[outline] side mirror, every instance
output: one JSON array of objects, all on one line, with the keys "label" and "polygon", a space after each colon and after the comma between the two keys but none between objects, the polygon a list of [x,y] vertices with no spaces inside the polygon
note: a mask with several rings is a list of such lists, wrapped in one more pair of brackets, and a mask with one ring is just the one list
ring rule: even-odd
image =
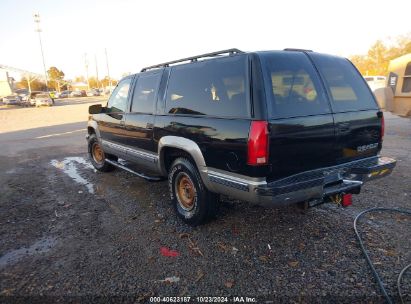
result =
[{"label": "side mirror", "polygon": [[95,104],[97,105],[93,105],[89,106],[89,114],[99,114],[104,112],[104,107],[101,106],[101,104]]}]

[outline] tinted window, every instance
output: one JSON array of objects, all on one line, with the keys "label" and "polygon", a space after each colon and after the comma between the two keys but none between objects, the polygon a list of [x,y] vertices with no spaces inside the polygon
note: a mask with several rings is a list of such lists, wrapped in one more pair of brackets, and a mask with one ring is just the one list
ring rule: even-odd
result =
[{"label": "tinted window", "polygon": [[407,76],[411,76],[411,62],[408,62],[406,67],[404,75]]},{"label": "tinted window", "polygon": [[140,75],[137,81],[134,91],[131,111],[134,112],[145,113],[152,114],[158,87],[160,82],[161,77],[161,73],[158,72],[154,74],[144,75]]},{"label": "tinted window", "polygon": [[225,117],[244,117],[248,116],[248,104],[247,68],[247,56],[236,56],[236,57],[214,60],[210,60],[173,67],[171,73],[168,85],[166,101],[166,112],[173,114],[182,114],[209,115]]},{"label": "tinted window", "polygon": [[108,102],[107,107],[107,111],[110,112],[126,112],[128,93],[129,95],[129,89],[131,81],[131,78],[128,78],[121,81],[114,90]]},{"label": "tinted window", "polygon": [[409,77],[404,77],[403,82],[402,89],[402,93],[407,93],[411,92],[411,76],[407,76]]},{"label": "tinted window", "polygon": [[310,55],[313,59],[323,78],[329,93],[333,109],[336,112],[353,111],[357,110],[374,109],[378,108],[370,91],[359,72],[354,67],[347,59],[329,56],[321,55],[314,53]]},{"label": "tinted window", "polygon": [[406,93],[411,92],[411,62],[409,62],[406,67],[404,75],[402,89],[402,93]]},{"label": "tinted window", "polygon": [[301,53],[273,53],[265,55],[262,58],[265,68],[267,78],[266,82],[268,86],[267,91],[271,100],[268,104],[271,109],[271,117],[278,118],[292,117],[318,114],[329,113],[330,109],[327,101],[324,97],[323,91],[313,66],[305,54]]}]

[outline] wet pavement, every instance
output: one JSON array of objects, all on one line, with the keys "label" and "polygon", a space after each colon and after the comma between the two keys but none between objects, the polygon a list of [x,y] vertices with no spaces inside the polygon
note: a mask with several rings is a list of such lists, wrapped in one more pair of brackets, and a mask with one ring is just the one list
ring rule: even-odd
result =
[{"label": "wet pavement", "polygon": [[48,252],[56,243],[56,239],[52,237],[47,237],[37,241],[29,247],[24,247],[14,250],[7,252],[0,257],[0,269],[11,265],[16,263],[22,259],[31,255],[40,254]]}]

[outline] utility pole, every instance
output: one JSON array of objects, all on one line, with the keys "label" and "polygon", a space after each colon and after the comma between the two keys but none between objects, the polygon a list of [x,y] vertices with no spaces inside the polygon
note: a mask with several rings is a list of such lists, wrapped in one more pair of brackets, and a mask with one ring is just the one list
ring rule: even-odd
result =
[{"label": "utility pole", "polygon": [[86,75],[88,90],[90,90],[89,76],[88,73],[88,66],[87,53],[84,54],[85,63]]},{"label": "utility pole", "polygon": [[28,87],[29,94],[31,94],[31,83],[32,79],[31,81],[30,76],[29,74],[28,76],[26,76]]},{"label": "utility pole", "polygon": [[48,80],[46,67],[45,62],[43,49],[41,37],[41,31],[42,31],[40,27],[40,17],[39,13],[35,13],[33,17],[34,17],[34,22],[36,23],[36,27],[35,31],[38,32],[40,46],[42,58],[43,65],[45,78],[47,90],[48,92]]},{"label": "utility pole", "polygon": [[109,69],[108,57],[107,53],[107,49],[105,48],[106,64],[107,68],[107,72],[109,80],[110,92],[111,92],[112,83],[111,81]]},{"label": "utility pole", "polygon": [[97,86],[100,90],[99,78],[98,74],[98,70],[97,57],[95,53],[95,60],[96,76]]}]

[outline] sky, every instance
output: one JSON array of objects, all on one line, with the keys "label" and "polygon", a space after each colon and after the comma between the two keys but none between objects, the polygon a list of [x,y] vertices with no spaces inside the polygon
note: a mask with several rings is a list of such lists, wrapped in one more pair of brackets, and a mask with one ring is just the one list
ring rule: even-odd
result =
[{"label": "sky", "polygon": [[68,0],[0,0],[0,64],[44,74],[38,35],[32,14],[39,12],[41,20],[41,33],[46,67],[54,66],[63,71],[68,79],[86,74],[85,56],[89,64],[88,72],[90,77],[96,75],[96,59],[100,79],[107,75],[105,52],[107,48],[110,76],[118,79],[125,73],[135,73],[145,66],[185,57],[234,47],[245,51],[274,50],[288,48],[303,48],[347,57],[356,54],[365,54],[371,45],[378,39],[384,40],[411,32],[411,0],[372,1],[366,0],[323,1],[317,0],[293,0],[277,1],[249,0],[245,1],[213,0],[182,1],[176,0],[109,0]]}]

